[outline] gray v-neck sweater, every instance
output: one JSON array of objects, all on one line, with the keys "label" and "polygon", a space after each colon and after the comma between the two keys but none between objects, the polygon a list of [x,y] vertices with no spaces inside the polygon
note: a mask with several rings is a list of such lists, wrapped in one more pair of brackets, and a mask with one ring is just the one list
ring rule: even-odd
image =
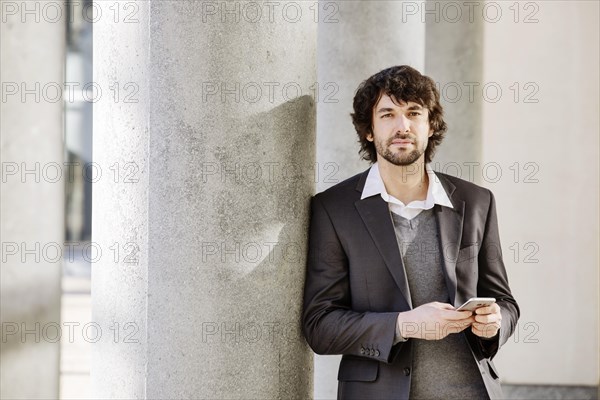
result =
[{"label": "gray v-neck sweater", "polygon": [[[410,395],[410,399],[490,399],[463,333],[449,335],[441,340],[412,339],[414,352]],[[434,209],[424,210],[418,215],[410,220],[391,212],[400,251],[407,277],[413,308],[434,301],[449,303],[449,297],[442,268],[442,255]]]}]

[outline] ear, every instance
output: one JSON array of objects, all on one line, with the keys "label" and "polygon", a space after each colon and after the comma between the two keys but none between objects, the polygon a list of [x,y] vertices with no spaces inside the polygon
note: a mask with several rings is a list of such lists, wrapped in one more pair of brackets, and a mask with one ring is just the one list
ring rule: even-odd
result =
[{"label": "ear", "polygon": [[430,137],[434,134],[434,130],[431,128],[429,133],[428,136],[429,137]]},{"label": "ear", "polygon": [[371,132],[367,134],[366,139],[371,142],[373,142],[373,136],[372,132]]}]

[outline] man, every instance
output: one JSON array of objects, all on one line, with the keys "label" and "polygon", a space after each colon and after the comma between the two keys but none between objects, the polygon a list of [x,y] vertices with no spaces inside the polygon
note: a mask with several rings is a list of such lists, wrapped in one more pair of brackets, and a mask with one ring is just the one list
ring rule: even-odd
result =
[{"label": "man", "polygon": [[[511,294],[501,254],[494,197],[490,191],[467,181],[432,171],[429,166],[436,147],[443,139],[446,129],[438,93],[432,80],[409,66],[397,66],[379,72],[360,85],[354,99],[353,122],[360,140],[362,156],[373,164],[369,169],[317,195],[312,199],[308,263],[304,297],[303,330],[309,344],[318,354],[343,354],[338,376],[338,398],[383,399],[430,398],[502,398],[498,374],[491,360],[513,332],[519,316],[519,307]],[[494,297],[497,303],[472,312],[454,309],[472,297]]]}]

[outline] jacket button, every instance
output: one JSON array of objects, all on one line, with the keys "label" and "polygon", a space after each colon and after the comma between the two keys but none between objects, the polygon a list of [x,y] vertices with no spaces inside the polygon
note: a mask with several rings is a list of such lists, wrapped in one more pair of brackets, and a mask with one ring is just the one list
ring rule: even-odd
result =
[{"label": "jacket button", "polygon": [[380,354],[380,351],[378,350],[375,351],[375,355],[377,358]]},{"label": "jacket button", "polygon": [[365,349],[362,347],[361,346],[360,352],[361,354],[365,354]]},{"label": "jacket button", "polygon": [[370,349],[370,355],[373,356],[375,355],[375,353],[373,349]]},{"label": "jacket button", "polygon": [[410,372],[410,368],[406,367],[403,371],[405,376],[409,376],[411,371]]}]

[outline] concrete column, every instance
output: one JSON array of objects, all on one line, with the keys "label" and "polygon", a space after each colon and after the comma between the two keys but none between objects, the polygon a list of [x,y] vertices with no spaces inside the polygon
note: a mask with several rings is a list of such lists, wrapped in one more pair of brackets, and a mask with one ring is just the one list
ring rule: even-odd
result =
[{"label": "concrete column", "polygon": [[[311,87],[316,81],[316,28],[308,3],[184,2],[151,1],[136,3],[134,22],[115,24],[110,4],[97,3],[112,17],[94,24],[94,80],[104,88],[118,83],[123,97],[117,102],[112,91],[97,103],[94,113],[94,160],[105,175],[94,186],[93,239],[103,250],[103,258],[93,265],[92,283],[93,319],[105,333],[93,349],[92,395],[98,398],[304,398],[312,395],[312,356],[300,332],[309,196],[314,192],[315,108]],[[118,341],[113,335],[120,330]]]},{"label": "concrete column", "polygon": [[0,156],[2,167],[0,198],[2,257],[0,271],[0,312],[2,327],[2,339],[0,343],[0,398],[21,399],[57,398],[59,393],[59,343],[56,336],[60,329],[60,283],[64,234],[63,117],[62,89],[64,80],[65,34],[65,19],[53,14],[43,14],[42,2],[1,2],[0,43],[0,81],[2,98],[0,105]]},{"label": "concrete column", "polygon": [[[481,174],[474,173],[481,171],[483,90],[489,87],[482,81],[483,71],[483,31],[485,20],[482,16],[483,4],[473,3],[446,2],[434,0],[419,3],[419,13],[414,15],[426,23],[425,74],[435,80],[439,90],[448,128],[445,140],[439,147],[432,163],[433,169],[481,184]],[[492,17],[492,11],[485,9]]]},{"label": "concrete column", "polygon": [[355,92],[359,84],[373,74],[385,68],[395,65],[408,64],[423,72],[425,62],[425,25],[413,14],[419,3],[390,0],[369,2],[365,1],[341,1],[337,2],[321,1],[318,42],[318,80],[321,91],[318,103],[317,132],[317,159],[320,172],[316,190],[321,191],[369,167],[368,162],[360,160],[358,139],[350,117],[353,110],[352,104]]}]

